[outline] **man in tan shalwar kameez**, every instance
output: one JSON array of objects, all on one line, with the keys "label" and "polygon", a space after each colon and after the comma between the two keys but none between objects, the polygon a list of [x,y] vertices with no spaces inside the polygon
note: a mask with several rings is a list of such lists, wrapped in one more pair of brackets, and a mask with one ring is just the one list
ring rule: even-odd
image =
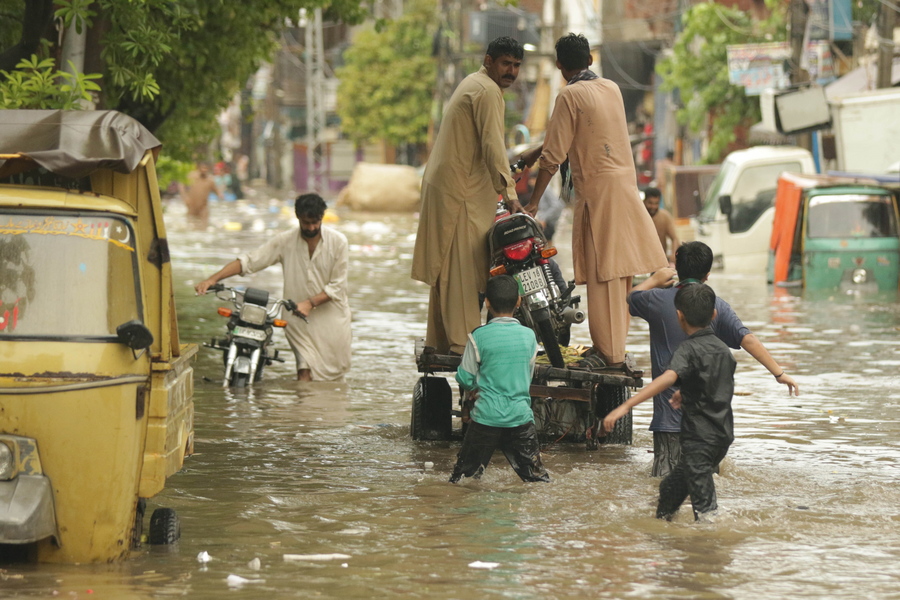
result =
[{"label": "man in tan shalwar kameez", "polygon": [[584,36],[570,34],[557,41],[557,66],[568,83],[559,93],[547,127],[543,146],[528,154],[526,161],[532,163],[540,156],[539,171],[530,203],[524,209],[534,216],[547,184],[568,156],[575,193],[573,225],[573,259],[576,282],[587,286],[589,328],[595,350],[608,366],[624,364],[626,339],[630,320],[627,298],[633,275],[650,272],[666,266],[667,262],[651,219],[640,199],[621,92],[615,83],[599,77],[588,70],[592,60],[588,43]]},{"label": "man in tan shalwar kameez", "polygon": [[481,70],[465,78],[459,85],[446,106],[440,129],[426,167],[422,183],[422,203],[411,276],[431,286],[425,344],[442,354],[450,352],[463,354],[469,333],[481,324],[479,294],[485,290],[489,266],[487,234],[492,224],[499,194],[513,211],[520,211],[504,142],[504,106],[503,91],[515,81],[524,53],[522,46],[512,38],[502,37],[490,43]]},{"label": "man in tan shalwar kameez", "polygon": [[283,316],[287,321],[286,336],[295,356],[300,381],[331,381],[340,379],[350,369],[351,353],[351,315],[348,298],[347,283],[349,256],[347,239],[343,234],[322,224],[326,204],[318,194],[303,194],[296,199],[295,210],[301,227],[280,233],[252,252],[242,254],[208,279],[195,285],[197,294],[204,294],[210,286],[227,277],[239,274],[252,274],[276,263],[281,263],[284,273],[284,297],[292,299],[297,303],[296,315],[284,312]]}]

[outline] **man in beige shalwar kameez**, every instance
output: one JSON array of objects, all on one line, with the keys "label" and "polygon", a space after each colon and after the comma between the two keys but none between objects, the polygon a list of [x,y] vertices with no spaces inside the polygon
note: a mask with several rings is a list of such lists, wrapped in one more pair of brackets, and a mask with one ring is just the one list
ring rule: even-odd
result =
[{"label": "man in beige shalwar kameez", "polygon": [[243,254],[208,279],[195,285],[197,294],[204,294],[210,286],[227,277],[239,274],[252,274],[276,263],[282,264],[284,275],[284,297],[292,299],[297,303],[296,314],[283,313],[287,321],[286,336],[295,356],[300,381],[330,381],[340,379],[350,369],[351,353],[351,315],[348,299],[347,282],[349,255],[347,239],[343,234],[322,224],[326,204],[318,194],[305,194],[297,197],[295,209],[301,227],[280,233],[252,252]]},{"label": "man in beige shalwar kameez", "polygon": [[498,196],[502,196],[513,211],[520,211],[504,142],[504,106],[503,91],[515,81],[524,53],[522,46],[512,38],[502,37],[495,40],[489,45],[482,69],[462,80],[447,104],[439,132],[427,164],[422,183],[422,203],[412,269],[412,278],[431,285],[426,340],[426,345],[443,354],[449,352],[460,354],[464,351],[468,334],[481,324],[479,292],[484,292],[488,275],[489,263],[486,237],[494,218]]},{"label": "man in beige shalwar kameez", "polygon": [[532,164],[540,156],[539,171],[530,203],[524,209],[534,216],[547,184],[568,156],[575,193],[573,225],[573,259],[576,282],[587,286],[589,328],[595,350],[608,366],[624,364],[626,340],[630,320],[627,298],[633,275],[651,272],[668,265],[651,219],[640,199],[621,92],[615,83],[599,77],[588,70],[592,60],[589,45],[584,36],[570,34],[557,41],[557,66],[568,83],[559,93],[547,127],[543,145],[528,155],[525,160]]}]

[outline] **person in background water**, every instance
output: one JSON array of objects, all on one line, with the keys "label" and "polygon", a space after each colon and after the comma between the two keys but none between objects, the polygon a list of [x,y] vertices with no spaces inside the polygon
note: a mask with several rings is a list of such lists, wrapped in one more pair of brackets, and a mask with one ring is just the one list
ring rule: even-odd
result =
[{"label": "person in background water", "polygon": [[495,450],[499,447],[515,471],[524,482],[549,481],[549,477],[542,464],[531,404],[530,389],[537,351],[535,334],[512,316],[521,301],[518,282],[508,274],[490,278],[486,287],[486,303],[488,309],[494,316],[488,324],[477,328],[470,334],[455,379],[465,391],[478,394],[467,420],[468,426],[450,482],[457,483],[463,476],[479,478],[487,467]]},{"label": "person in background water", "polygon": [[539,210],[541,199],[551,178],[568,156],[575,193],[572,240],[575,279],[577,284],[586,284],[589,327],[593,347],[582,366],[593,368],[606,365],[631,370],[626,363],[625,345],[630,321],[626,299],[634,274],[653,272],[667,264],[648,213],[641,204],[622,95],[616,83],[600,77],[588,69],[592,62],[589,44],[584,36],[570,33],[556,41],[557,67],[568,82],[559,93],[547,127],[543,145],[523,156],[527,165],[533,164],[540,157],[539,170],[531,200],[524,210],[533,215]]},{"label": "person in background water", "polygon": [[343,234],[322,224],[326,203],[318,194],[311,193],[298,196],[295,202],[295,213],[299,221],[299,227],[276,235],[256,250],[241,255],[218,272],[195,286],[196,294],[205,294],[208,288],[221,280],[234,275],[248,275],[280,262],[284,273],[284,297],[294,299],[297,304],[296,314],[287,316],[286,336],[295,356],[300,381],[328,381],[341,379],[350,368],[351,356],[351,315],[348,298],[347,283],[349,256],[347,239]]},{"label": "person in background water", "polygon": [[208,218],[208,199],[211,194],[224,201],[224,194],[209,171],[209,165],[204,162],[199,162],[196,169],[188,174],[188,186],[180,185],[180,194],[187,208],[187,215],[194,217],[198,217],[204,221]]},{"label": "person in background water", "polygon": [[716,337],[709,325],[716,315],[716,296],[712,288],[701,282],[679,288],[674,300],[678,322],[687,339],[679,345],[666,371],[606,416],[603,421],[603,431],[612,431],[617,420],[628,413],[636,405],[677,384],[681,391],[670,400],[674,409],[683,408],[681,439],[682,452],[679,462],[660,484],[656,517],[671,521],[685,499],[690,496],[695,520],[705,520],[714,515],[718,507],[713,475],[734,440],[732,402],[736,362],[729,348]]},{"label": "person in background water", "polygon": [[490,43],[481,69],[465,78],[459,85],[445,108],[443,119],[422,180],[421,212],[415,244],[411,277],[431,286],[425,344],[440,354],[463,352],[469,332],[482,323],[479,292],[484,292],[488,276],[489,260],[486,238],[495,216],[498,194],[505,200],[511,212],[521,212],[504,142],[504,112],[503,90],[515,83],[524,54],[521,44],[510,37],[500,37]]},{"label": "person in background water", "polygon": [[657,232],[659,239],[670,265],[674,264],[674,257],[676,249],[680,246],[675,227],[674,218],[670,212],[664,209],[660,208],[661,196],[660,190],[654,187],[647,187],[644,191],[644,205],[651,217]]},{"label": "person in background water", "polygon": [[[628,298],[631,314],[646,320],[649,326],[652,375],[656,379],[666,371],[676,349],[687,337],[679,325],[674,299],[679,288],[698,282],[705,282],[709,275],[713,259],[712,250],[705,243],[695,241],[683,244],[676,250],[675,263],[680,282],[677,287],[672,287],[675,272],[670,268],[661,269],[633,288]],[[765,346],[741,321],[727,302],[717,296],[716,305],[717,317],[709,324],[714,334],[729,347],[734,349],[743,348],[775,377],[777,382],[787,386],[789,394],[799,395],[799,387],[770,354]],[[682,421],[682,412],[671,407],[669,401],[676,390],[668,387],[654,396],[653,415],[649,429],[653,432],[654,456],[651,476],[664,478],[678,463],[681,452],[679,440]]]}]

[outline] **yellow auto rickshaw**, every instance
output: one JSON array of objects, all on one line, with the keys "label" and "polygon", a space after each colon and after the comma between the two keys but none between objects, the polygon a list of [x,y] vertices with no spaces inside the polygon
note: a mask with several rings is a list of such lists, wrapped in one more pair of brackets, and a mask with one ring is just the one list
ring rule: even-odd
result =
[{"label": "yellow auto rickshaw", "polygon": [[[0,110],[0,556],[47,562],[105,562],[124,558],[141,541],[146,500],[161,491],[168,477],[181,469],[185,457],[193,452],[193,373],[190,362],[197,346],[179,343],[168,247],[155,168],[160,142],[131,117],[109,111]],[[150,543],[173,543],[181,532],[172,509],[157,509],[150,520]]]}]

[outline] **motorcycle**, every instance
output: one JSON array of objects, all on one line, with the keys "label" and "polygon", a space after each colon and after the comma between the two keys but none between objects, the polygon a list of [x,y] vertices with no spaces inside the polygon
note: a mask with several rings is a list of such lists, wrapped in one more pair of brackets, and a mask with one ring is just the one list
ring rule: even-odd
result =
[{"label": "motorcycle", "polygon": [[571,295],[575,288],[574,280],[567,283],[550,259],[557,254],[556,248],[549,245],[540,225],[530,215],[523,213],[510,214],[501,200],[498,204],[494,223],[488,236],[491,265],[490,273],[491,277],[503,274],[513,275],[520,284],[523,300],[515,315],[524,325],[534,330],[553,366],[562,369],[565,365],[559,345],[568,345],[571,324],[584,322],[585,312],[579,308],[580,296]]},{"label": "motorcycle", "polygon": [[268,350],[271,343],[274,327],[286,327],[287,321],[278,318],[282,307],[292,312],[298,307],[293,300],[270,297],[269,292],[255,288],[232,288],[216,283],[207,290],[215,292],[218,299],[231,302],[235,308],[219,307],[217,313],[228,318],[226,338],[222,339],[213,339],[203,346],[223,351],[225,368],[223,387],[245,387],[262,378],[264,367],[276,362],[285,362],[278,355],[277,349],[270,355]]}]

